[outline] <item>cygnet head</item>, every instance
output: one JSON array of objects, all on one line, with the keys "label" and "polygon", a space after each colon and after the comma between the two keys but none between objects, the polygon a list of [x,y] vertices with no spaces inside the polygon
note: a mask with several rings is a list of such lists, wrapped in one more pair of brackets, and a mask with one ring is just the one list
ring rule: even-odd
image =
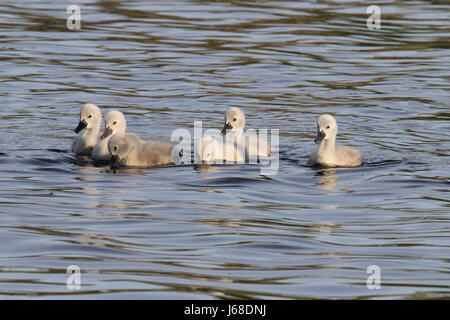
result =
[{"label": "cygnet head", "polygon": [[335,139],[338,131],[338,128],[337,123],[333,116],[332,116],[328,114],[323,114],[318,118],[317,123],[317,135],[314,141],[318,145],[322,140],[325,141],[332,139]]},{"label": "cygnet head", "polygon": [[244,114],[240,109],[236,107],[232,107],[226,112],[225,117],[225,124],[223,129],[222,130],[222,134],[226,135],[227,131],[227,130],[231,130],[232,133],[241,132],[244,130],[245,124],[245,118]]},{"label": "cygnet head", "polygon": [[209,136],[205,137],[201,140],[201,144],[197,144],[196,149],[197,156],[198,156],[203,163],[210,163],[215,162],[213,161],[217,159],[217,153],[219,149],[219,145],[217,140],[214,137]]},{"label": "cygnet head", "polygon": [[105,129],[100,138],[102,140],[113,134],[118,133],[122,133],[126,131],[126,120],[122,112],[116,111],[110,111],[107,115],[105,119]]},{"label": "cygnet head", "polygon": [[139,142],[139,138],[135,135],[130,133],[125,133],[117,133],[112,136],[108,143],[108,148],[111,155],[113,164],[117,164],[122,159],[126,158],[130,151],[137,146]]},{"label": "cygnet head", "polygon": [[74,129],[75,133],[79,133],[80,131],[84,129],[88,129],[99,128],[101,124],[101,119],[102,117],[100,109],[94,104],[88,103],[86,104],[85,104],[80,113],[80,121],[77,127]]}]

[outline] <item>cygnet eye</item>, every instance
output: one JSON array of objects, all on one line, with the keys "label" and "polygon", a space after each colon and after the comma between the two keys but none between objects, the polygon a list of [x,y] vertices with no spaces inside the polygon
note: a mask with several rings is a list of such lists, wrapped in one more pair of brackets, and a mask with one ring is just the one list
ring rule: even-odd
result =
[{"label": "cygnet eye", "polygon": [[328,130],[330,127],[330,125],[328,125],[327,128]]},{"label": "cygnet eye", "polygon": [[233,121],[237,121],[236,117],[235,119],[234,117]]},{"label": "cygnet eye", "polygon": [[114,120],[113,125],[116,125],[117,123],[117,121],[115,121]]},{"label": "cygnet eye", "polygon": [[116,146],[118,145],[114,146],[114,151],[117,151],[118,147]]},{"label": "cygnet eye", "polygon": [[88,118],[92,118],[92,115],[89,115]]}]

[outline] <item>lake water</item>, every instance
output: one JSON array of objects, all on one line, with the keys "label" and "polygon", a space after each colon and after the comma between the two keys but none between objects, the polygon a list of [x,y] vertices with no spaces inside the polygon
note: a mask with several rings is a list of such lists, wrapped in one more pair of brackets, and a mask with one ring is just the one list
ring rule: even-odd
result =
[{"label": "lake water", "polygon": [[[361,1],[72,1],[81,7],[81,31],[66,29],[67,3],[54,0],[32,0],[0,4],[0,170],[0,298],[173,299],[282,298],[413,299],[450,297],[450,120],[450,5],[445,1],[377,1],[381,8],[381,29],[369,30],[365,23],[369,15]],[[248,128],[280,129],[280,158],[278,174],[262,175],[258,165],[221,165],[205,170],[189,165],[117,171],[77,159],[69,152],[81,106],[88,101],[100,105],[104,115],[111,109],[124,111],[129,129],[144,139],[170,140],[171,131],[183,127],[193,132],[194,121],[203,120],[203,127],[222,129],[224,112],[231,106],[240,106],[246,115]],[[314,143],[316,117],[325,112],[335,115],[339,124],[339,142],[360,150],[366,163],[359,168],[313,169],[305,165],[309,155],[316,147]],[[77,264],[81,271],[81,290],[68,290],[66,267]],[[369,290],[366,284],[371,264],[381,268],[381,289]]]}]

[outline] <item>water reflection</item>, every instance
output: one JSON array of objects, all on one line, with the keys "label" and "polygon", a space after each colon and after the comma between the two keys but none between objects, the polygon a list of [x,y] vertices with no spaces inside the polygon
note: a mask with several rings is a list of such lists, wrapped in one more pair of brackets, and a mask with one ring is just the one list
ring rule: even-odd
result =
[{"label": "water reflection", "polygon": [[101,172],[105,173],[114,174],[134,174],[144,176],[152,173],[152,169],[148,168],[149,169],[138,168],[126,167],[118,168],[114,168],[114,169],[109,166],[102,168]]},{"label": "water reflection", "polygon": [[205,163],[203,164],[196,164],[193,166],[196,171],[203,173],[211,173],[216,172],[220,169],[217,166],[211,165]]},{"label": "water reflection", "polygon": [[336,169],[337,168],[329,168],[325,169],[321,169],[321,170],[316,172],[315,176],[316,180],[316,186],[323,189],[330,190],[330,191],[335,189],[337,185],[338,181],[338,175]]}]

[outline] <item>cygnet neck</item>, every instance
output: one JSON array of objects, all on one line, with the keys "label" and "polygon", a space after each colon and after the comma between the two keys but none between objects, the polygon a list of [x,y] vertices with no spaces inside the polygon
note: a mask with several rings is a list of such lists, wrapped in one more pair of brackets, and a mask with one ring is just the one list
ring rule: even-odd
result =
[{"label": "cygnet neck", "polygon": [[335,149],[335,145],[336,137],[331,137],[329,138],[321,141],[320,148],[324,150],[325,151],[334,151]]},{"label": "cygnet neck", "polygon": [[98,136],[100,133],[100,127],[101,126],[97,125],[91,128],[85,128],[83,135],[84,136],[92,136],[90,135]]},{"label": "cygnet neck", "polygon": [[230,134],[233,136],[239,136],[243,135],[243,129],[241,128],[236,128],[235,131],[231,131]]}]

